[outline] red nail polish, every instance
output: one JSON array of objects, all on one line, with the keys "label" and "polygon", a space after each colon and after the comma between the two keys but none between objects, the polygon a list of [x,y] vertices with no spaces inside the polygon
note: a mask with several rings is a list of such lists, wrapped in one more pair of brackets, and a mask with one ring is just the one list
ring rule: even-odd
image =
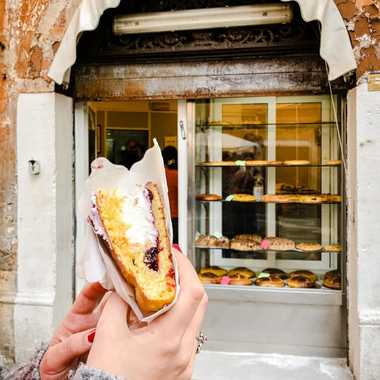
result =
[{"label": "red nail polish", "polygon": [[177,249],[179,252],[183,253],[179,245],[177,244],[173,244],[173,248]]},{"label": "red nail polish", "polygon": [[93,343],[95,336],[96,331],[95,330],[89,334],[87,338],[88,338],[88,342],[91,343]]}]

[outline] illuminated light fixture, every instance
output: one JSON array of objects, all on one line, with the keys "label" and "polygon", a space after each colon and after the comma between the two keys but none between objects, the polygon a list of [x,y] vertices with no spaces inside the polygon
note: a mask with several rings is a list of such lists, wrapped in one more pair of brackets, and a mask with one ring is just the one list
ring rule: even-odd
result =
[{"label": "illuminated light fixture", "polygon": [[185,10],[181,11],[155,12],[115,16],[113,27],[114,33],[118,35],[129,34],[136,34],[192,30],[236,27],[254,25],[283,24],[290,23],[293,18],[293,12],[290,4],[260,4],[254,5],[212,8]]}]

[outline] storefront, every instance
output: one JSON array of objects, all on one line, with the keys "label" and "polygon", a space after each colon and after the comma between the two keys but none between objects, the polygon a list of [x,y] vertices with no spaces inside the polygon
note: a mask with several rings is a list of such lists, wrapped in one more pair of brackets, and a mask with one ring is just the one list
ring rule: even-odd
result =
[{"label": "storefront", "polygon": [[[227,29],[204,29],[116,35],[112,30],[114,16],[153,11],[181,11],[185,5],[170,1],[148,2],[109,0],[97,3],[83,0],[72,17],[48,74],[59,84],[66,80],[70,87],[57,85],[50,93],[20,94],[17,107],[18,238],[17,271],[17,293],[15,301],[15,342],[18,358],[26,357],[27,350],[49,334],[51,327],[61,316],[81,283],[75,276],[83,241],[83,227],[75,224],[74,206],[89,171],[89,162],[97,155],[104,155],[121,163],[133,140],[143,147],[149,146],[152,137],[157,136],[162,147],[176,145],[178,152],[178,185],[179,239],[198,270],[215,265],[201,276],[204,282],[221,282],[205,285],[210,298],[210,307],[205,327],[209,336],[208,349],[232,352],[266,352],[345,357],[358,378],[371,380],[379,367],[376,353],[379,340],[378,264],[377,195],[371,181],[377,178],[378,147],[379,139],[375,126],[378,115],[378,93],[370,91],[366,77],[357,82],[353,76],[341,76],[355,67],[352,50],[342,18],[332,1],[318,1],[327,7],[324,13],[302,1],[293,4],[293,20],[284,24],[232,26]],[[224,7],[225,1],[187,1],[188,8]],[[296,270],[309,270],[306,276],[290,281],[289,274]],[[284,271],[277,276],[261,275],[268,267]],[[249,1],[228,1],[229,7],[247,5]],[[333,29],[324,15],[338,17]],[[225,272],[237,267],[246,267],[235,275]],[[36,264],[44,277],[35,277]],[[329,283],[324,274],[335,271]],[[94,31],[82,34],[77,47],[77,35],[86,30]],[[322,24],[307,21],[322,19]]]},{"label": "storefront", "polygon": [[[287,23],[232,28],[118,35],[111,31],[113,23],[125,14],[144,10],[132,2],[104,15],[97,30],[83,35],[78,47],[78,60],[72,71],[72,91],[77,100],[76,119],[81,121],[76,127],[76,187],[87,175],[92,158],[103,156],[128,167],[140,158],[156,136],[162,148],[175,147],[178,152],[178,177],[179,241],[191,259],[207,289],[210,305],[205,327],[209,336],[209,348],[216,351],[267,352],[346,357],[347,319],[345,283],[346,247],[344,173],[346,152],[346,93],[352,82],[334,81],[330,92],[326,66],[319,56],[319,24],[303,22],[298,6],[283,7],[294,15]],[[82,234],[78,225],[77,247],[80,252]],[[143,11],[166,10],[152,4]]]}]

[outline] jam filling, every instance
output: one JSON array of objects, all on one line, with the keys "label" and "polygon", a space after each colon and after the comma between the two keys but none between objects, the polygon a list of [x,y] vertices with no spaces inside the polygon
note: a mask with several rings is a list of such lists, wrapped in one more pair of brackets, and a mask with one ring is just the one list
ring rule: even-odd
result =
[{"label": "jam filling", "polygon": [[155,271],[158,272],[159,268],[158,261],[158,257],[159,251],[158,247],[152,247],[145,252],[144,260],[144,264],[150,269]]}]

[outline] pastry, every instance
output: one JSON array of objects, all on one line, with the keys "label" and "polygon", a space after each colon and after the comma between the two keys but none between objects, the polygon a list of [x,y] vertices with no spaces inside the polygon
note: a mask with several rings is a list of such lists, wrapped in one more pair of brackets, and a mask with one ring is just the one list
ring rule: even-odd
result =
[{"label": "pastry", "polygon": [[249,240],[232,239],[230,243],[230,248],[234,250],[243,251],[256,251],[261,249],[260,245],[261,244],[255,241]]},{"label": "pastry", "polygon": [[201,235],[197,236],[199,237],[195,240],[195,245],[198,246],[207,247],[208,245],[209,240],[209,236],[201,234]]},{"label": "pastry", "polygon": [[238,240],[249,241],[253,241],[259,243],[262,241],[262,237],[258,235],[254,234],[239,234],[234,237],[234,239]]},{"label": "pastry", "polygon": [[342,246],[339,244],[331,244],[329,245],[325,245],[323,248],[323,249],[325,252],[338,253],[342,251]]},{"label": "pastry", "polygon": [[199,273],[198,276],[200,280],[203,284],[220,284],[222,276],[217,276],[216,274],[208,272],[204,272],[206,273]]},{"label": "pastry", "polygon": [[315,281],[313,281],[308,277],[304,275],[295,275],[297,276],[292,276],[288,279],[287,284],[290,288],[313,288],[315,285]]},{"label": "pastry", "polygon": [[236,276],[230,278],[229,284],[232,285],[248,286],[253,284],[253,279],[251,278]]},{"label": "pastry", "polygon": [[221,277],[225,276],[227,273],[228,272],[224,269],[217,266],[212,266],[208,267],[205,267],[200,269],[199,274],[211,273],[217,275],[215,276]]},{"label": "pastry", "polygon": [[298,270],[290,273],[289,276],[290,278],[298,276],[303,276],[309,278],[309,280],[313,282],[317,281],[318,278],[317,275],[310,271],[306,270]]},{"label": "pastry", "polygon": [[303,242],[305,243],[300,243],[296,244],[296,249],[306,252],[311,252],[320,251],[322,248],[321,244],[317,243],[311,243]]},{"label": "pastry", "polygon": [[309,195],[287,194],[276,194],[278,195],[270,194],[266,194],[261,197],[261,201],[271,203],[269,202],[280,203],[293,203],[310,204],[333,203],[340,203],[342,199],[340,195],[319,194]]},{"label": "pastry", "polygon": [[295,242],[289,239],[282,238],[276,237],[266,237],[263,241],[262,239],[261,245],[262,249],[267,249],[271,250],[284,251],[294,250],[295,248]]},{"label": "pastry", "polygon": [[284,165],[287,166],[295,166],[310,165],[311,163],[310,161],[306,160],[286,160],[288,161],[284,161]]},{"label": "pastry", "polygon": [[200,194],[196,195],[196,200],[205,201],[219,201],[223,199],[222,196],[215,194]]},{"label": "pastry", "polygon": [[340,273],[336,270],[328,272],[324,275],[323,283],[323,286],[332,289],[340,290],[342,286],[341,282],[341,278]]},{"label": "pastry", "polygon": [[329,165],[334,166],[343,164],[342,163],[342,161],[340,160],[327,160],[325,164],[325,165]]},{"label": "pastry", "polygon": [[260,277],[256,279],[255,284],[255,285],[263,287],[276,287],[276,288],[285,286],[285,281],[279,277],[271,276],[267,276],[269,277]]},{"label": "pastry", "polygon": [[270,160],[247,160],[246,163],[247,166],[278,166],[282,165],[282,161]]},{"label": "pastry", "polygon": [[248,194],[235,194],[228,196],[226,200],[230,201],[243,202],[253,202],[257,199],[256,198],[254,195]]},{"label": "pastry", "polygon": [[89,221],[102,246],[114,261],[124,279],[134,288],[137,304],[144,313],[154,312],[169,304],[174,300],[176,293],[176,282],[170,242],[167,230],[164,209],[160,192],[156,184],[150,182],[140,188],[132,195],[124,193],[120,190],[100,190],[92,198],[92,207]]},{"label": "pastry", "polygon": [[256,276],[255,272],[245,267],[238,267],[228,271],[227,276],[231,278],[239,277],[252,278]]},{"label": "pastry", "polygon": [[272,277],[278,277],[284,280],[285,280],[289,277],[287,274],[287,273],[280,269],[274,268],[267,268],[260,273],[263,274],[268,274]]},{"label": "pastry", "polygon": [[229,248],[229,240],[227,237],[221,236],[223,237],[218,237],[211,235],[212,236],[204,235],[200,235],[195,242],[195,244],[199,247],[210,247],[225,248]]}]

